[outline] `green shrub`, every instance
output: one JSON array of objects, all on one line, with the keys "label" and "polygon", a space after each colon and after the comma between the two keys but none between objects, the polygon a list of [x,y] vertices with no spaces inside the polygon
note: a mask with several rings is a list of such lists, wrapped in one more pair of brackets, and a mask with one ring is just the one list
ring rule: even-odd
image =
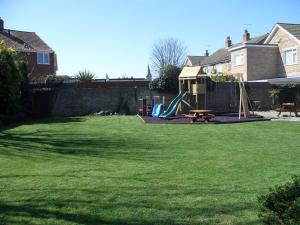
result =
[{"label": "green shrub", "polygon": [[160,70],[160,74],[158,78],[154,79],[153,80],[150,85],[150,88],[153,90],[164,91],[177,93],[178,91],[178,84],[179,86],[178,78],[181,72],[181,68],[172,65],[168,65]]},{"label": "green shrub", "polygon": [[85,70],[83,71],[79,71],[75,76],[75,78],[81,82],[85,82],[87,83],[92,82],[95,76],[95,74],[89,71]]},{"label": "green shrub", "polygon": [[300,224],[300,176],[293,176],[292,181],[285,184],[281,186],[277,186],[269,190],[271,191],[266,195],[260,196],[258,200],[261,205],[261,210],[259,216],[265,224],[270,225],[295,225]]},{"label": "green shrub", "polygon": [[22,81],[26,80],[27,75],[27,71],[25,63],[22,60],[20,56],[14,49],[6,47],[5,43],[2,40],[0,43],[0,114],[9,115],[13,115],[19,113],[21,109],[21,89]]},{"label": "green shrub", "polygon": [[230,74],[225,74],[219,73],[221,74],[217,74],[213,75],[210,77],[212,81],[217,82],[236,82],[239,80],[236,77]]},{"label": "green shrub", "polygon": [[278,98],[280,103],[289,102],[296,102],[297,98],[297,94],[300,94],[300,86],[295,84],[290,84],[286,85],[278,85],[273,87],[277,87],[275,88],[279,90]]},{"label": "green shrub", "polygon": [[47,75],[46,79],[46,83],[53,82],[57,81],[56,76],[54,75]]}]

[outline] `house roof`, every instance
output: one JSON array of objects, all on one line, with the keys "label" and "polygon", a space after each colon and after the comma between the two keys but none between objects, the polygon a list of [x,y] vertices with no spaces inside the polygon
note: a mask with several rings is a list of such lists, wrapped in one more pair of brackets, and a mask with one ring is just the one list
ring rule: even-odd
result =
[{"label": "house roof", "polygon": [[233,45],[229,48],[221,48],[219,49],[210,56],[206,58],[202,61],[201,65],[206,65],[213,64],[230,61],[230,49],[238,47],[243,45],[244,44],[263,44],[268,35],[269,34],[265,34],[263,35],[257,36],[252,38],[248,41],[247,42],[243,42],[237,43]]},{"label": "house roof", "polygon": [[251,82],[267,82],[271,84],[281,85],[286,84],[284,85],[289,84],[299,84],[300,82],[300,75],[297,75],[293,76],[285,77],[269,79],[260,80],[248,81]]},{"label": "house roof", "polygon": [[263,44],[267,37],[268,37],[269,33],[266,33],[266,34],[258,36],[252,38],[246,42],[240,42],[232,45],[230,48],[233,48],[241,46],[244,44]]},{"label": "house roof", "polygon": [[299,40],[300,40],[300,24],[296,24],[282,23],[278,23],[278,25],[279,25],[295,37]]},{"label": "house roof", "polygon": [[282,29],[284,31],[292,37],[299,42],[300,42],[300,24],[284,23],[276,23],[272,29],[272,30],[266,39],[264,43],[267,44],[271,39],[277,31],[278,29]]},{"label": "house roof", "polygon": [[221,62],[225,62],[230,60],[230,54],[227,48],[221,48],[219,49],[211,55],[210,56],[205,58],[201,63],[201,65],[215,64],[216,63]]},{"label": "house roof", "polygon": [[196,66],[201,64],[201,62],[208,56],[187,56],[187,59],[190,60],[190,61],[192,65],[192,66]]},{"label": "house roof", "polygon": [[34,32],[29,32],[13,30],[4,29],[3,31],[0,31],[0,40],[4,40],[5,44],[6,43],[7,47],[12,47],[14,48],[18,51],[42,51],[52,52],[54,51]]}]

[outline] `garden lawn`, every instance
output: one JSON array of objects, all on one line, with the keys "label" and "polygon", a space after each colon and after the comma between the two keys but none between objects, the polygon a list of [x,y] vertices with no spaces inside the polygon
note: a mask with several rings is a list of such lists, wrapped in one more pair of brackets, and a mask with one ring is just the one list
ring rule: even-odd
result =
[{"label": "garden lawn", "polygon": [[256,122],[236,124],[212,125],[155,125],[145,124],[136,116],[115,116],[111,117],[85,117],[41,120],[28,124],[12,127],[1,128],[0,133],[0,224],[106,224],[110,225],[127,224],[259,224],[257,196],[269,192],[267,188],[287,182],[292,174],[300,174],[300,123],[280,122]]}]

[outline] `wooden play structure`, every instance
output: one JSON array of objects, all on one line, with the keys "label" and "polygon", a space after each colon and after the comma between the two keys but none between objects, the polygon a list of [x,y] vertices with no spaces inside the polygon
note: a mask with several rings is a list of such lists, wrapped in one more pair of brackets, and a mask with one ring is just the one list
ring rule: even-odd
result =
[{"label": "wooden play structure", "polygon": [[181,74],[179,76],[179,93],[185,91],[187,91],[187,102],[186,100],[182,100],[182,104],[179,105],[178,112],[183,112],[183,104],[189,108],[187,109],[196,109],[201,108],[206,109],[206,81],[207,75],[205,74],[201,74],[201,66],[195,66],[193,67],[183,67]]},{"label": "wooden play structure", "polygon": [[[202,70],[201,71],[201,66],[195,66],[191,67],[183,67],[181,74],[179,76],[179,93],[187,91],[186,100],[182,100],[176,112],[176,114],[182,113],[188,110],[192,110],[197,109],[207,110],[206,102],[207,84],[207,80],[209,76],[206,74],[201,74]],[[249,115],[249,105],[251,109],[251,104],[245,86],[244,80],[242,74],[235,74],[239,87],[240,92],[239,103],[239,119],[243,115],[246,119]]]}]

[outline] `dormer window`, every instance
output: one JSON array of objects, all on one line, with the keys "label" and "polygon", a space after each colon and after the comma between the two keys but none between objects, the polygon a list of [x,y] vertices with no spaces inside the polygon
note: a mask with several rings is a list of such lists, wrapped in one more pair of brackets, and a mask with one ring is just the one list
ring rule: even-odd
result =
[{"label": "dormer window", "polygon": [[37,64],[49,65],[50,63],[50,58],[49,53],[43,52],[38,52],[37,55]]}]

